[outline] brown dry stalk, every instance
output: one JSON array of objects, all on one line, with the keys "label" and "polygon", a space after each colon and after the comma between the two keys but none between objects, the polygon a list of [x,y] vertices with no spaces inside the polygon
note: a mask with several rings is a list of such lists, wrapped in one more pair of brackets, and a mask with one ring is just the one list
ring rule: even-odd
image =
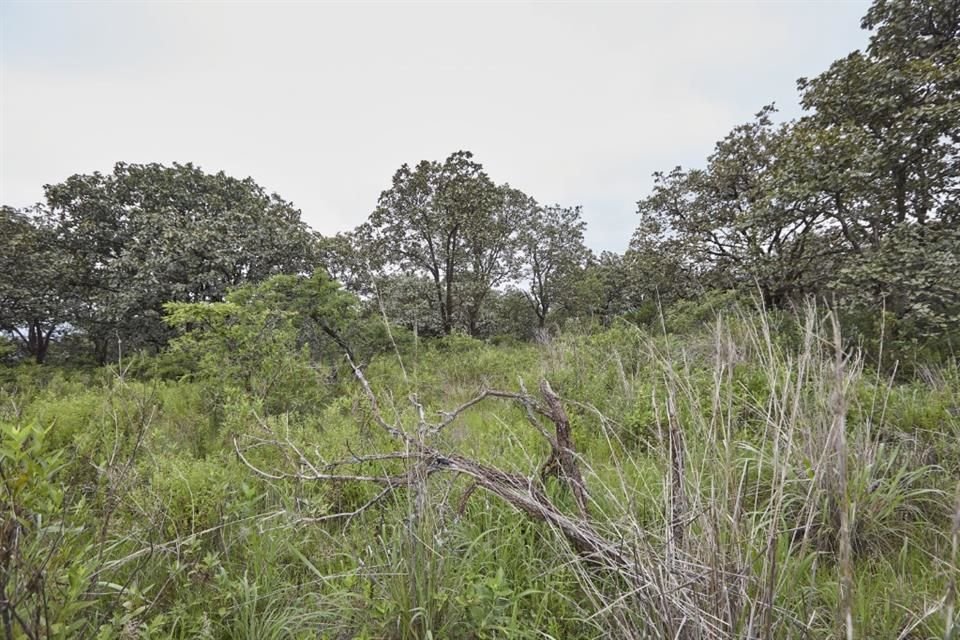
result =
[{"label": "brown dry stalk", "polygon": [[667,411],[669,434],[670,473],[670,516],[671,546],[675,557],[683,543],[685,523],[687,512],[686,498],[684,486],[684,441],[681,427],[677,415],[675,391],[673,384],[668,384]]},{"label": "brown dry stalk", "polygon": [[945,640],[951,640],[956,637],[956,628],[955,613],[958,594],[957,577],[960,572],[960,483],[957,484],[956,501],[952,522],[951,535],[951,553],[947,569],[950,573],[944,607],[945,621]]}]

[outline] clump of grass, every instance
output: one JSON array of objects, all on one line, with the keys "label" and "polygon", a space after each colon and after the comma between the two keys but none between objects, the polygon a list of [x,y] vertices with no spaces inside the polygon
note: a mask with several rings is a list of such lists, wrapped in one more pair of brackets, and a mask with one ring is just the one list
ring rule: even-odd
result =
[{"label": "clump of grass", "polygon": [[[869,412],[866,420],[851,424],[847,418],[864,375],[860,354],[845,348],[834,316],[809,309],[801,321],[799,346],[783,346],[776,339],[765,316],[742,315],[718,322],[713,333],[711,383],[704,386],[702,344],[695,345],[698,354],[650,338],[648,346],[655,383],[649,400],[655,411],[659,448],[653,462],[660,468],[663,489],[656,491],[635,490],[652,458],[623,447],[612,420],[599,420],[604,438],[612,444],[606,460],[593,460],[587,480],[605,496],[596,511],[610,539],[620,539],[635,563],[654,579],[641,587],[597,571],[558,540],[554,550],[576,568],[586,597],[580,615],[624,637],[705,638],[762,637],[877,637],[878,630],[858,613],[864,601],[855,591],[875,560],[900,548],[926,545],[943,512],[942,470],[932,465],[914,466],[911,458],[877,440],[877,411]],[[762,393],[749,399],[746,426],[735,380],[741,367],[751,367],[763,373]],[[880,632],[896,635],[914,625],[927,623],[924,609],[905,611]],[[659,522],[637,517],[637,503],[658,496],[663,500]],[[832,572],[836,597],[832,615],[822,609],[823,573]]]}]

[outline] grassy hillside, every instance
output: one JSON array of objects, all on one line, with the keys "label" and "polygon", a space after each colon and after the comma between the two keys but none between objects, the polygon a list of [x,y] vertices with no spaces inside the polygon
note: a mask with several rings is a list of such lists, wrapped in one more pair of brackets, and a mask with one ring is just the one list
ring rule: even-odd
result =
[{"label": "grassy hillside", "polygon": [[[960,471],[960,369],[919,366],[909,380],[895,374],[893,362],[864,362],[843,340],[830,315],[812,310],[801,318],[733,314],[682,334],[656,335],[625,322],[598,333],[569,332],[546,345],[488,344],[460,336],[406,344],[365,364],[362,385],[344,364],[333,374],[300,361],[246,370],[243,384],[207,371],[174,376],[173,355],[84,371],[26,367],[6,370],[0,394],[2,544],[0,585],[10,605],[0,614],[0,637],[9,638],[662,638],[839,638],[957,638],[955,601]],[[567,450],[559,427],[573,435]],[[544,379],[561,401],[539,387]]]}]

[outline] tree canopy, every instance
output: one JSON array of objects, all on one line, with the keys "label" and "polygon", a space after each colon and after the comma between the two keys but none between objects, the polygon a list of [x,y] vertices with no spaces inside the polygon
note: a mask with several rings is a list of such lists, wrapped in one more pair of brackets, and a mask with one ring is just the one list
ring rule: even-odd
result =
[{"label": "tree canopy", "polygon": [[775,123],[773,107],[764,108],[754,121],[737,127],[718,143],[705,168],[656,173],[653,193],[638,203],[643,222],[634,241],[680,257],[685,273],[708,288],[759,289],[768,305],[785,306],[812,295],[834,298],[845,308],[886,309],[922,333],[934,334],[960,327],[960,286],[952,285],[956,256],[960,251],[953,231],[960,223],[960,39],[958,35],[958,3],[946,0],[925,3],[879,0],[870,8],[861,26],[874,31],[867,49],[838,60],[819,76],[797,81],[804,115],[795,121]]},{"label": "tree canopy", "polygon": [[[27,309],[5,324],[9,331],[19,332],[42,320],[45,336],[55,327],[68,326],[80,331],[93,345],[100,362],[117,343],[131,349],[162,346],[170,335],[162,321],[162,304],[172,301],[221,301],[231,288],[281,273],[312,272],[316,260],[315,237],[300,220],[300,211],[278,196],[269,194],[251,179],[240,180],[221,173],[209,174],[194,165],[117,164],[111,174],[73,175],[62,183],[45,186],[46,200],[28,214],[6,210],[4,222],[19,231],[3,236],[15,244],[6,254],[32,267],[33,286],[20,276],[28,270],[11,269],[17,280],[4,287],[10,308]],[[36,284],[45,280],[51,290],[43,291]]]}]

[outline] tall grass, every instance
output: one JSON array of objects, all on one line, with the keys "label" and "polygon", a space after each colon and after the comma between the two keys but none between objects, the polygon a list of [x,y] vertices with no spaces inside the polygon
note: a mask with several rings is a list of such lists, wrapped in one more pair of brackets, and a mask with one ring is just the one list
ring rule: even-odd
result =
[{"label": "tall grass", "polygon": [[[608,572],[600,572],[556,536],[552,551],[575,569],[585,597],[578,606],[583,619],[622,638],[668,638],[897,637],[901,632],[939,634],[924,602],[905,589],[898,609],[882,620],[865,602],[883,594],[857,593],[857,585],[888,553],[900,551],[913,559],[933,544],[934,531],[942,530],[943,474],[939,467],[921,464],[884,440],[881,410],[889,389],[877,386],[869,408],[857,407],[860,422],[848,422],[865,375],[858,351],[845,347],[835,317],[808,309],[792,342],[783,344],[766,315],[741,315],[716,321],[710,340],[675,344],[645,337],[639,349],[647,363],[640,374],[651,378],[650,397],[634,399],[652,405],[656,429],[655,450],[641,455],[626,445],[617,421],[603,416],[595,423],[609,451],[583,460],[594,495],[594,509],[609,539],[619,541],[651,582],[635,586]],[[649,464],[660,468],[661,490],[636,485]],[[660,517],[651,523],[648,509],[637,503],[661,498]],[[933,572],[933,557],[928,566],[909,566],[909,573]],[[737,375],[741,369],[751,370],[752,389]],[[622,386],[627,390],[641,385],[627,377]],[[709,371],[698,366],[705,358],[713,361]]]},{"label": "tall grass", "polygon": [[[524,478],[556,509],[544,523],[447,465],[430,471],[379,455],[393,450],[391,438],[376,429],[363,389],[348,385],[323,410],[262,417],[259,401],[229,389],[213,414],[203,388],[191,382],[144,382],[101,375],[79,381],[62,377],[0,389],[0,424],[14,436],[34,424],[49,449],[49,478],[34,477],[26,487],[42,498],[53,488],[74,487],[60,503],[1,495],[4,516],[30,512],[21,531],[60,535],[33,525],[54,514],[72,538],[68,549],[91,549],[89,558],[58,557],[56,549],[28,556],[51,567],[88,566],[74,591],[84,617],[68,628],[73,637],[128,638],[689,638],[958,638],[957,582],[960,493],[960,371],[930,368],[906,384],[865,365],[830,313],[810,307],[798,316],[745,312],[721,317],[702,331],[658,336],[623,322],[601,333],[567,333],[545,344],[496,347],[465,339],[382,356],[365,369],[387,417],[440,451]],[[586,493],[573,492],[563,473],[542,478],[541,467],[554,450],[516,402],[493,398],[477,403],[435,436],[418,429],[418,416],[459,406],[485,387],[517,390],[543,377],[563,400]],[[363,457],[363,477],[408,476],[404,485],[375,503],[382,485],[306,480],[296,472]],[[245,458],[270,473],[254,474],[229,446],[238,438],[251,443]],[[570,531],[579,527],[598,545],[592,552],[571,543]],[[37,568],[23,564],[18,575],[33,576]],[[0,468],[13,469],[7,452]],[[337,521],[332,513],[357,513]]]}]

